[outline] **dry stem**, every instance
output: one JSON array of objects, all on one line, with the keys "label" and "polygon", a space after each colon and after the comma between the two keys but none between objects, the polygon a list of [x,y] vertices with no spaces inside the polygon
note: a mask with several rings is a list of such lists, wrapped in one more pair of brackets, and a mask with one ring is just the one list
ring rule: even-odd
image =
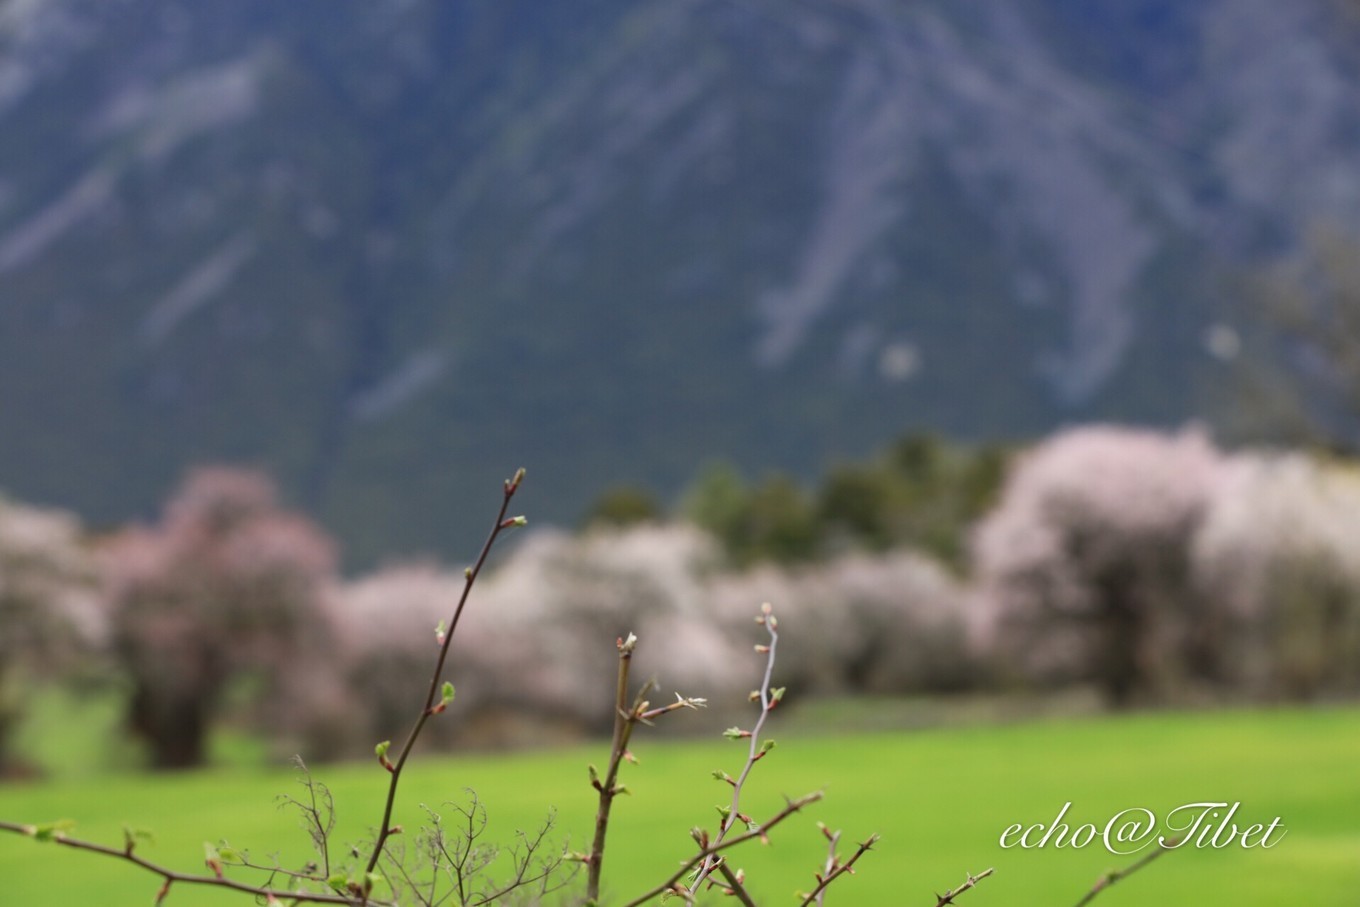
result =
[{"label": "dry stem", "polygon": [[1090,890],[1076,903],[1073,907],[1084,907],[1092,901],[1101,892],[1115,883],[1140,870],[1173,848],[1179,843],[1179,839],[1173,837],[1134,863],[1122,870],[1108,872],[1100,878]]},{"label": "dry stem", "polygon": [[990,868],[976,875],[969,874],[965,882],[956,889],[948,889],[942,894],[937,895],[937,902],[935,907],[943,907],[954,904],[954,899],[959,895],[975,887],[978,882],[994,873],[994,868]]}]

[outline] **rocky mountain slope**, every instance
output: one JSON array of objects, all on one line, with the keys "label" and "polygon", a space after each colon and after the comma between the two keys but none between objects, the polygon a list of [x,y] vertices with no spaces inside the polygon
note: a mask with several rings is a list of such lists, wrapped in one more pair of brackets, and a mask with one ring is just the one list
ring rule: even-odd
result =
[{"label": "rocky mountain slope", "polygon": [[1233,352],[1231,274],[1288,248],[1317,223],[1360,227],[1360,46],[1338,0],[1138,0],[1124,3],[843,0],[506,0],[349,2],[234,0],[0,0],[0,488],[110,522],[148,511],[188,463],[225,460],[263,465],[342,536],[361,562],[388,552],[461,550],[479,530],[467,525],[515,465],[531,468],[535,514],[569,520],[603,485],[631,479],[673,490],[710,457],[802,472],[920,425],[964,436],[1020,436],[1085,417],[1173,423],[1201,411],[1200,391]]}]

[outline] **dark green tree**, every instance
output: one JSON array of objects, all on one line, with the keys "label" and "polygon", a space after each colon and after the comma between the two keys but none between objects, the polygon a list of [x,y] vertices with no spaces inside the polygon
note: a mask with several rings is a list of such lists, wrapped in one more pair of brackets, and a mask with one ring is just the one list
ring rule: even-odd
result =
[{"label": "dark green tree", "polygon": [[662,507],[649,490],[633,485],[620,485],[606,489],[592,504],[583,522],[586,527],[598,525],[620,527],[659,521],[663,515]]}]

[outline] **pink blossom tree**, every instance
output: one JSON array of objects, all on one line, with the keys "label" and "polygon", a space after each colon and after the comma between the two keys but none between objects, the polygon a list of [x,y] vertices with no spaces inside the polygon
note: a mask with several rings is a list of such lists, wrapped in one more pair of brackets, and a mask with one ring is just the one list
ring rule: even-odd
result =
[{"label": "pink blossom tree", "polygon": [[984,600],[991,607],[983,638],[1004,661],[1027,677],[1043,681],[1096,681],[1113,705],[1125,705],[1138,698],[1162,698],[1217,669],[1212,656],[1212,614],[1188,581],[1191,540],[1203,521],[1222,471],[1222,457],[1203,435],[1192,430],[1172,436],[1150,431],[1097,425],[1064,432],[1035,447],[1014,466],[996,509],[977,526],[974,541],[975,569]]},{"label": "pink blossom tree", "polygon": [[203,762],[208,730],[232,681],[254,675],[258,699],[267,701],[292,672],[305,671],[308,664],[324,664],[331,639],[325,599],[335,570],[335,553],[329,539],[307,519],[281,509],[271,482],[255,472],[217,467],[194,471],[170,500],[157,526],[127,529],[108,541],[102,551],[115,652],[133,684],[129,715],[130,728],[149,744],[153,765],[160,768],[189,767]]}]

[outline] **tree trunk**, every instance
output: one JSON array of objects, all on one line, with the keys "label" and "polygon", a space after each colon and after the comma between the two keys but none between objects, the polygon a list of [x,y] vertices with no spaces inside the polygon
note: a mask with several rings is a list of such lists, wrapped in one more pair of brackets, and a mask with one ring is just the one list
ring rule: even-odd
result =
[{"label": "tree trunk", "polygon": [[130,706],[129,725],[135,733],[146,741],[149,747],[152,767],[158,770],[173,770],[197,767],[204,764],[206,735],[206,704],[201,697],[150,690],[140,684],[134,693]]}]

